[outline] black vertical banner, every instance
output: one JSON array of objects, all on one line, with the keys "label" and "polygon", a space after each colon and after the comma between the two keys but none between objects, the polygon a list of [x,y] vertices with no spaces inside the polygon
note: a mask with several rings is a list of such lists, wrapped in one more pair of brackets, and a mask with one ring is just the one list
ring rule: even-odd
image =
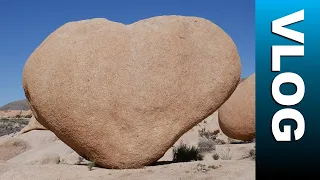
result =
[{"label": "black vertical banner", "polygon": [[320,1],[316,0],[256,0],[256,121],[257,137],[256,141],[257,155],[256,163],[257,165],[257,179],[277,179],[281,178],[286,179],[299,177],[303,179],[319,179],[320,146],[318,142],[320,138],[320,95],[318,95],[320,84],[319,78],[320,76],[320,57],[319,53],[320,41]]}]

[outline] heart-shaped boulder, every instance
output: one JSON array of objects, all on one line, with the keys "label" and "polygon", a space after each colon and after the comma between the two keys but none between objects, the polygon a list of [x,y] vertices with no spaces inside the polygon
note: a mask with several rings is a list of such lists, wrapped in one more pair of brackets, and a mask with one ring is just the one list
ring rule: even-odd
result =
[{"label": "heart-shaped boulder", "polygon": [[27,99],[36,118],[41,124],[52,131],[63,141],[78,153],[102,166],[110,168],[138,168],[156,161],[187,131],[219,108],[222,103],[231,95],[239,82],[241,69],[240,61],[236,46],[230,37],[220,28],[208,20],[195,17],[173,16],[160,16],[139,21],[129,25],[113,22],[101,18],[67,23],[48,36],[44,41],[31,55],[25,65],[23,75],[23,85]]}]

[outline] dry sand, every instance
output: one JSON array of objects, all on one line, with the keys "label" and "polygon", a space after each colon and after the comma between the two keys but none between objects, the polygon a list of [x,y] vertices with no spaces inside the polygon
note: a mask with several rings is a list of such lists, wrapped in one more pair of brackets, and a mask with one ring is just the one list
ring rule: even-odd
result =
[{"label": "dry sand", "polygon": [[[231,161],[216,161],[212,160],[211,162],[205,161],[198,162],[178,163],[154,166],[149,166],[141,169],[118,170],[95,168],[90,172],[87,167],[82,165],[22,165],[16,164],[0,163],[0,179],[5,180],[61,180],[140,180],[201,180],[228,180],[232,179],[239,180],[251,180],[255,179],[255,162],[251,160]],[[207,166],[216,166],[218,169],[209,168]],[[201,164],[206,166],[202,168]]]}]

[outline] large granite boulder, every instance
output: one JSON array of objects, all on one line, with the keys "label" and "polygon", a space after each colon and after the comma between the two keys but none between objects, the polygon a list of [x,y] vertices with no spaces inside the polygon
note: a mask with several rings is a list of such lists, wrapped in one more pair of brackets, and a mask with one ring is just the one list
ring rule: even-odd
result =
[{"label": "large granite boulder", "polygon": [[220,27],[205,19],[194,17],[172,16],[160,16],[139,21],[130,25],[126,25],[104,19],[94,19],[68,23],[59,28],[54,32],[35,50],[26,63],[23,74],[23,86],[34,115],[41,124],[53,132],[63,141],[80,155],[90,160],[95,161],[98,165],[111,168],[136,168],[148,165],[162,157],[167,150],[187,131],[218,109],[232,93],[235,89],[240,79],[241,67],[237,49],[233,41]]}]

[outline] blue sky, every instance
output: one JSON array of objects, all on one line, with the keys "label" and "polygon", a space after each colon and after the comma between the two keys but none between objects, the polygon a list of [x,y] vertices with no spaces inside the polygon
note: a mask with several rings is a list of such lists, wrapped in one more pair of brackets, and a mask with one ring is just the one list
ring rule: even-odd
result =
[{"label": "blue sky", "polygon": [[242,62],[242,77],[246,77],[255,72],[255,48],[254,7],[254,0],[160,0],[153,1],[149,0],[119,0],[115,1],[101,0],[55,0],[51,1],[37,0],[28,1],[18,0],[0,0],[0,106],[12,101],[23,99],[25,98],[22,86],[22,73],[24,64],[30,55],[34,50],[48,35],[59,27],[67,22],[100,17],[106,18],[113,21],[129,24],[139,20],[155,16],[164,15],[175,15],[196,16],[208,19],[218,25],[228,33],[234,41],[237,46]]}]

